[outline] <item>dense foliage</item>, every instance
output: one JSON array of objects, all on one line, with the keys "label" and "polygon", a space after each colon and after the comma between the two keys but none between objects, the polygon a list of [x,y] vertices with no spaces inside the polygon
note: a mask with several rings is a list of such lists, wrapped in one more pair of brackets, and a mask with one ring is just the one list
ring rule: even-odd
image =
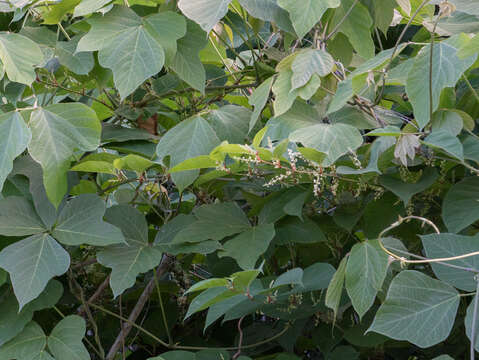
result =
[{"label": "dense foliage", "polygon": [[137,360],[452,359],[473,359],[479,348],[479,278],[479,135],[476,124],[479,117],[479,2],[472,0],[0,0],[0,360]]}]

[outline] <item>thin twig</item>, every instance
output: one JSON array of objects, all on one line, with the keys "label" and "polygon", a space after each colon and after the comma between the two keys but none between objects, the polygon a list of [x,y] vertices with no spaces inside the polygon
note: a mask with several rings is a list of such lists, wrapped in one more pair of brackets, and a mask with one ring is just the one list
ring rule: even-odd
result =
[{"label": "thin twig", "polygon": [[[451,261],[458,260],[475,256],[479,256],[479,251],[469,253],[461,255],[451,257],[437,258],[425,258],[422,260],[409,260],[404,257],[399,256],[387,249],[384,245],[382,241],[385,233],[397,227],[407,220],[414,219],[419,220],[430,225],[434,229],[437,234],[440,234],[438,227],[431,221],[423,217],[417,216],[408,216],[403,218],[401,217],[395,222],[381,232],[378,236],[379,244],[383,251],[385,252],[394,259],[399,261],[403,264],[414,264],[437,263],[444,263],[443,265],[449,266],[446,262]],[[470,271],[475,273],[479,273],[479,270],[473,269],[468,269],[464,268],[464,270]]]},{"label": "thin twig", "polygon": [[340,27],[350,14],[356,5],[359,1],[360,0],[355,0],[354,2],[343,17],[333,29],[326,37],[323,41],[325,42],[329,40],[339,29]]},{"label": "thin twig", "polygon": [[432,80],[433,72],[433,57],[435,41],[435,33],[439,19],[441,18],[441,13],[439,13],[435,22],[434,21],[434,26],[432,31],[431,34],[430,55],[429,60],[429,122],[430,120],[431,122],[434,109],[433,108],[433,78]]},{"label": "thin twig", "polygon": [[[91,303],[95,301],[103,292],[108,286],[109,285],[110,275],[108,275],[105,279],[100,285],[92,296],[89,298],[87,303]],[[80,308],[79,313],[82,314],[84,310],[83,308],[84,307]]]},{"label": "thin twig", "polygon": [[[92,314],[84,295],[83,289],[79,283],[78,283],[73,274],[73,271],[70,269],[68,273],[69,282],[70,288],[73,294],[79,299],[82,304],[83,311],[86,313],[87,317],[93,328],[94,338],[98,348],[98,354],[101,360],[105,359],[105,352],[100,339],[98,328],[98,326]],[[76,295],[73,290],[73,284],[77,287],[79,295]]]},{"label": "thin twig", "polygon": [[157,292],[159,302],[162,315],[163,323],[168,337],[169,343],[169,345],[173,345],[174,343],[168,324],[166,314],[163,303],[162,298],[161,292],[160,290],[159,283],[156,271],[154,273],[154,277],[155,285]]},{"label": "thin twig", "polygon": [[111,106],[103,101],[94,97],[84,93],[84,92],[79,91],[67,88],[58,84],[52,83],[45,81],[41,80],[37,77],[37,82],[43,84],[47,86],[58,88],[62,90],[86,97],[103,105],[113,111],[115,111],[115,109]]},{"label": "thin twig", "polygon": [[245,316],[243,316],[239,319],[237,326],[239,334],[238,346],[238,350],[237,351],[234,355],[232,359],[234,360],[238,359],[241,354],[242,349],[243,337],[243,332],[241,326],[243,320]]},{"label": "thin twig", "polygon": [[[204,350],[234,351],[238,350],[238,347],[207,347],[185,346],[174,344],[175,345],[170,345],[163,341],[159,338],[141,326],[132,321],[102,307],[98,305],[94,304],[90,304],[91,307],[95,308],[104,313],[112,316],[122,320],[146,335],[147,335],[164,347],[173,350],[195,350],[199,351]],[[282,336],[290,329],[291,325],[288,323],[281,331],[269,338],[259,342],[252,344],[242,346],[242,349],[249,349],[257,347],[275,340]]]}]

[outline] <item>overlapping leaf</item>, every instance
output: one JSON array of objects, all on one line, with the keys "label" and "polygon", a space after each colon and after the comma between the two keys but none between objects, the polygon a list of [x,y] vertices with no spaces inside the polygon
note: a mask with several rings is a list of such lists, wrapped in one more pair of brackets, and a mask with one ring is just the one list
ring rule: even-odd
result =
[{"label": "overlapping leaf", "polygon": [[44,60],[43,54],[40,48],[36,43],[24,36],[13,33],[0,32],[0,58],[4,67],[9,80],[21,83],[30,86],[35,79],[35,66],[41,65]]},{"label": "overlapping leaf", "polygon": [[60,213],[52,233],[55,238],[66,245],[77,245],[86,244],[98,246],[105,246],[113,244],[124,243],[124,237],[120,230],[116,227],[103,221],[102,219],[105,213],[105,204],[103,200],[94,194],[83,194],[67,203]]},{"label": "overlapping leaf", "polygon": [[[430,108],[434,111],[437,109],[441,92],[444,88],[454,86],[461,76],[475,61],[477,55],[472,56],[465,59],[460,59],[457,55],[458,50],[466,40],[462,37],[458,36],[435,44],[432,53],[432,66],[430,71],[431,53],[431,45],[424,46],[415,58],[414,63],[408,75],[406,87],[407,94],[414,109],[415,118],[422,129],[430,120]],[[431,96],[432,100],[432,104],[430,104],[429,88],[430,80],[430,72],[432,75],[432,92]]]},{"label": "overlapping leaf", "polygon": [[119,205],[108,209],[105,215],[105,220],[121,229],[126,240],[127,244],[123,245],[117,245],[105,248],[97,254],[98,261],[103,265],[112,268],[112,272],[110,280],[110,285],[113,291],[115,297],[121,294],[133,285],[138,275],[152,269],[160,263],[162,256],[162,252],[157,248],[150,245],[148,241],[148,226],[144,216],[136,209],[132,207],[124,205]]},{"label": "overlapping leaf", "polygon": [[95,16],[88,20],[92,28],[78,43],[77,51],[99,51],[98,59],[101,65],[111,69],[114,75],[115,84],[123,99],[130,94],[147,79],[161,71],[165,62],[165,56],[172,58],[176,52],[176,41],[186,34],[186,26],[184,18],[174,13],[167,12],[151,15],[144,18],[139,17],[133,10],[125,7],[116,7],[105,16]]},{"label": "overlapping leaf", "polygon": [[2,135],[0,138],[0,192],[3,187],[6,177],[9,175],[13,168],[13,160],[25,150],[31,139],[31,133],[24,121],[18,112],[9,112],[11,113],[4,114],[0,116],[0,132]]},{"label": "overlapping leaf", "polygon": [[361,318],[367,312],[374,302],[377,293],[380,289],[386,276],[386,272],[388,267],[388,255],[381,249],[377,240],[370,240],[355,245],[351,251],[346,268],[346,289],[351,300],[354,308]]},{"label": "overlapping leaf", "polygon": [[57,208],[67,190],[67,183],[66,174],[70,166],[71,158],[75,151],[91,151],[96,149],[100,143],[101,125],[94,111],[83,104],[77,103],[57,104],[35,110],[31,113],[30,126],[32,133],[32,139],[28,147],[30,155],[42,165],[44,183],[48,197]]},{"label": "overlapping leaf", "polygon": [[[163,136],[157,147],[157,154],[161,162],[165,156],[170,156],[170,167],[177,165],[185,160],[196,156],[209,154],[212,149],[220,143],[216,134],[207,121],[201,117],[197,116],[180,123]],[[172,179],[181,191],[193,182],[199,174],[199,170],[191,170],[172,174]]]},{"label": "overlapping leaf", "polygon": [[330,8],[337,8],[340,4],[340,0],[307,0],[299,2],[292,0],[279,0],[278,4],[283,8],[289,12],[292,23],[299,38],[303,38],[309,30],[310,31],[314,26],[314,25],[320,21],[324,13]]},{"label": "overlapping leaf", "polygon": [[290,141],[301,142],[305,147],[310,147],[327,154],[327,162],[330,164],[334,163],[339,157],[355,150],[362,145],[363,141],[361,134],[357,129],[349,125],[339,124],[330,125],[326,124],[318,124],[294,131],[290,136]]},{"label": "overlapping leaf", "polygon": [[449,285],[429,277],[417,271],[407,270],[400,273],[394,278],[389,288],[386,300],[380,307],[372,324],[368,331],[374,331],[397,340],[406,340],[420,347],[424,348],[435,345],[447,338],[453,326],[460,298],[459,293]]},{"label": "overlapping leaf", "polygon": [[28,303],[38,297],[45,288],[47,284],[53,277],[62,275],[68,270],[70,263],[70,257],[67,251],[60,246],[57,241],[47,234],[38,234],[17,242],[3,249],[0,253],[0,267],[8,271],[10,275],[15,294],[18,300],[21,309]]},{"label": "overlapping leaf", "polygon": [[177,5],[185,15],[196,22],[207,32],[208,32],[225,16],[228,10],[228,6],[232,0],[180,0]]}]

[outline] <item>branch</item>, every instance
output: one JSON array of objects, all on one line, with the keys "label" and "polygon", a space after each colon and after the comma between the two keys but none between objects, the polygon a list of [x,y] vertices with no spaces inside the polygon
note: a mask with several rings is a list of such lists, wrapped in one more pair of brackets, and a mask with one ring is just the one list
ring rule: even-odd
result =
[{"label": "branch", "polygon": [[339,28],[347,18],[350,14],[356,5],[359,1],[360,0],[355,0],[355,1],[351,6],[344,16],[338,23],[335,27],[331,32],[331,33],[327,35],[325,39],[322,41],[324,42],[328,41],[339,29]]},{"label": "branch", "polygon": [[[205,92],[212,92],[221,90],[226,91],[230,90],[250,88],[255,87],[259,85],[256,81],[252,83],[244,84],[239,84],[220,86],[209,86],[205,88]],[[156,98],[163,99],[167,97],[175,95],[179,95],[194,91],[199,91],[191,87],[180,90],[171,90],[160,95],[154,94],[150,94]],[[136,107],[141,107],[145,105],[151,99],[145,99],[135,104]]]},{"label": "branch", "polygon": [[[115,357],[122,344],[122,339],[126,338],[132,329],[133,325],[141,313],[149,298],[155,287],[155,277],[154,275],[145,288],[143,292],[139,298],[129,317],[127,322],[121,330],[117,336],[106,357],[106,360],[113,360]],[[156,273],[158,277],[161,277],[169,268],[172,262],[172,258],[165,256],[163,260]]]},{"label": "branch", "polygon": [[84,96],[90,99],[99,103],[113,111],[115,111],[115,109],[111,106],[103,101],[84,93],[84,92],[71,89],[65,87],[57,83],[52,83],[41,80],[37,77],[36,81],[43,84],[47,86],[58,88],[65,91],[79,95]]}]

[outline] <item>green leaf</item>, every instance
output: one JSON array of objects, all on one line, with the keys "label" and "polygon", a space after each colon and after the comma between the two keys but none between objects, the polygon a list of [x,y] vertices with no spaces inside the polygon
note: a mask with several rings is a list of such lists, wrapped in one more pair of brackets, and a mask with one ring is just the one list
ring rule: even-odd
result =
[{"label": "green leaf", "polygon": [[324,160],[327,156],[328,155],[324,153],[312,148],[307,148],[301,147],[297,150],[301,153],[305,159],[310,160],[317,163],[319,165],[321,165]]},{"label": "green leaf", "polygon": [[407,206],[412,196],[416,194],[420,193],[432,186],[440,175],[437,172],[434,168],[426,168],[421,178],[415,183],[406,183],[399,179],[395,177],[388,175],[381,176],[379,179],[380,184],[392,192],[400,198],[403,202],[405,207]]},{"label": "green leaf", "polygon": [[162,252],[157,248],[150,245],[148,241],[148,225],[144,215],[138,210],[130,206],[124,205],[117,205],[108,209],[105,214],[105,220],[110,223],[121,229],[128,245],[119,245],[108,247],[100,251],[97,255],[98,262],[103,265],[112,269],[110,284],[115,298],[129,288],[134,285],[136,279],[139,274],[147,272],[157,266],[160,262],[162,258]]},{"label": "green leaf", "polygon": [[293,72],[293,75],[291,79],[292,86],[292,90],[305,86],[314,74],[324,77],[333,71],[335,64],[334,60],[330,54],[323,50],[311,49],[307,49],[296,56],[293,60],[291,68]]},{"label": "green leaf", "polygon": [[[467,308],[466,315],[464,320],[464,324],[466,329],[466,334],[470,341],[471,340],[473,323],[474,305],[475,300],[476,302],[476,296],[478,296],[479,295],[475,295]],[[475,332],[474,347],[476,351],[479,351],[479,324],[476,318],[475,328]],[[448,359],[443,359],[446,360]]]},{"label": "green leaf", "polygon": [[97,11],[112,1],[110,0],[82,0],[75,8],[73,13],[73,17],[78,17],[88,15],[93,13]]},{"label": "green leaf", "polygon": [[67,190],[67,180],[66,175],[70,165],[71,158],[75,151],[93,151],[98,147],[100,142],[101,126],[95,112],[82,103],[70,103],[66,104],[57,104],[32,111],[30,125],[33,137],[28,147],[29,152],[33,159],[42,164],[44,184],[49,199],[57,208]]},{"label": "green leaf", "polygon": [[[436,110],[439,104],[440,95],[442,90],[447,87],[454,87],[456,83],[464,72],[473,64],[477,56],[469,57],[463,60],[459,59],[457,55],[457,50],[465,40],[459,36],[443,41],[434,43],[432,63],[432,112]],[[414,63],[408,75],[406,86],[406,91],[414,110],[415,118],[422,130],[429,122],[430,101],[429,92],[430,57],[431,45],[425,45],[414,59]]]},{"label": "green leaf", "polygon": [[369,152],[370,153],[368,165],[365,168],[355,169],[345,166],[338,166],[337,171],[338,174],[346,174],[351,175],[353,174],[358,175],[373,172],[381,174],[381,171],[379,170],[378,163],[380,155],[390,148],[394,145],[395,140],[391,138],[382,137],[375,140],[370,147]]},{"label": "green leaf", "polygon": [[29,201],[22,197],[11,196],[4,199],[0,200],[0,234],[8,236],[20,236],[37,234],[45,231],[47,229],[40,218],[39,218],[32,205]]},{"label": "green leaf", "polygon": [[337,8],[340,4],[340,0],[306,0],[299,2],[295,0],[279,0],[278,4],[283,8],[289,12],[292,23],[299,38],[303,38],[321,19],[324,13],[330,8]]},{"label": "green leaf", "polygon": [[301,285],[304,283],[302,282],[303,276],[303,269],[299,268],[295,268],[290,270],[289,270],[276,278],[271,287],[271,288],[275,288],[287,285]]},{"label": "green leaf", "polygon": [[211,288],[218,287],[226,287],[230,284],[228,280],[227,279],[219,278],[210,278],[212,279],[208,279],[198,282],[188,289],[186,293],[190,293],[200,291]]},{"label": "green leaf", "polygon": [[251,116],[249,124],[249,131],[251,131],[255,126],[268,100],[275,77],[273,76],[266,80],[259,86],[252,93],[249,98],[249,104],[255,108]]},{"label": "green leaf", "polygon": [[465,159],[472,160],[476,162],[477,163],[479,163],[479,139],[478,139],[474,136],[467,136],[463,141],[464,155]]},{"label": "green leaf", "polygon": [[362,145],[363,141],[361,134],[357,129],[351,126],[343,124],[336,124],[332,125],[326,124],[318,124],[294,131],[290,136],[290,140],[296,142],[300,142],[307,147],[313,148],[328,155],[325,161],[328,164],[333,164],[337,159],[346,154],[355,150]]},{"label": "green leaf", "polygon": [[460,160],[464,160],[463,147],[461,143],[458,138],[446,130],[440,130],[438,131],[434,131],[428,136],[424,139],[424,143],[429,146],[440,149],[444,151],[448,154]]},{"label": "green leaf", "polygon": [[439,110],[434,113],[431,124],[433,133],[439,131],[447,131],[450,135],[455,136],[459,135],[462,130],[464,126],[463,118],[460,110],[455,111],[450,109]]},{"label": "green leaf", "polygon": [[386,35],[389,27],[390,27],[394,17],[394,10],[397,6],[400,1],[392,0],[366,0],[363,4],[367,6],[372,17],[374,21],[374,25]]},{"label": "green leaf", "polygon": [[38,234],[17,242],[3,249],[0,253],[0,267],[9,272],[15,294],[21,310],[25,305],[39,296],[45,288],[47,284],[53,277],[62,275],[68,270],[70,263],[70,256],[49,234]]},{"label": "green leaf", "polygon": [[385,301],[380,307],[372,324],[368,331],[373,331],[387,336],[396,340],[406,340],[422,348],[433,346],[445,340],[452,329],[460,299],[459,293],[452,287],[440,281],[431,278],[417,271],[407,270],[399,273],[392,281]]},{"label": "green leaf", "polygon": [[258,259],[267,249],[275,234],[274,225],[272,224],[263,224],[246,231],[236,236],[232,239],[227,241],[224,245],[224,249],[217,254],[221,257],[226,257],[226,256],[234,258],[242,269],[253,269]]},{"label": "green leaf", "polygon": [[91,24],[91,29],[78,43],[77,52],[99,50],[98,59],[101,65],[113,71],[115,84],[119,91],[122,99],[130,94],[147,79],[161,71],[165,62],[165,56],[172,58],[176,52],[176,41],[185,35],[186,29],[184,18],[177,14],[170,12],[164,12],[151,15],[144,18],[139,17],[134,11],[126,7],[116,7],[104,16],[96,14],[87,21]]},{"label": "green leaf", "polygon": [[293,105],[298,95],[298,89],[293,89],[292,83],[293,75],[293,71],[289,69],[282,69],[279,73],[276,80],[272,86],[272,90],[275,95],[275,100],[273,104],[275,116],[279,116],[287,112]]},{"label": "green leaf", "polygon": [[91,359],[89,354],[82,342],[82,338],[85,336],[86,328],[84,319],[78,316],[72,315],[66,317],[59,322],[52,331],[48,339],[48,347],[52,354],[56,360],[89,360]]},{"label": "green leaf", "polygon": [[200,25],[203,30],[207,32],[211,31],[216,24],[225,16],[228,10],[228,6],[232,0],[179,0],[178,5],[183,14]]},{"label": "green leaf", "polygon": [[38,355],[31,359],[32,360],[55,360],[49,353],[44,350],[42,350]]},{"label": "green leaf", "polygon": [[343,290],[343,287],[345,279],[347,263],[347,257],[344,257],[341,261],[336,272],[335,272],[327,289],[325,301],[326,306],[333,310],[335,318],[337,315]]},{"label": "green leaf", "polygon": [[328,110],[328,114],[333,113],[341,109],[346,105],[348,101],[354,94],[352,86],[352,79],[347,79],[338,83],[337,89],[335,94],[329,105]]},{"label": "green leaf", "polygon": [[207,35],[196,23],[189,21],[186,24],[187,31],[185,36],[178,40],[177,45],[177,50],[176,54],[172,60],[170,65],[174,72],[184,81],[194,88],[204,93],[206,80],[206,72],[199,56],[200,51],[208,44]]},{"label": "green leaf", "polygon": [[229,290],[223,287],[213,287],[215,288],[210,288],[204,291],[193,299],[188,309],[185,319],[189,317],[195,313],[206,309],[212,305],[224,301],[238,294],[234,291]]},{"label": "green leaf", "polygon": [[454,4],[456,8],[456,11],[465,13],[473,15],[479,16],[479,10],[476,5],[476,4],[468,0],[450,0],[450,3]]},{"label": "green leaf", "polygon": [[58,3],[52,3],[36,7],[40,13],[43,18],[43,24],[50,25],[55,25],[61,22],[63,18],[67,13],[71,13],[75,7],[79,4],[81,0],[63,0]]},{"label": "green leaf", "polygon": [[0,138],[0,192],[2,189],[5,181],[7,177],[13,169],[13,160],[23,152],[26,148],[31,139],[31,133],[20,114],[17,112],[10,112],[0,116],[0,132],[2,135]]},{"label": "green leaf", "polygon": [[[266,202],[261,210],[257,221],[261,224],[273,223],[279,220],[285,216],[292,213],[294,208],[294,204],[301,206],[301,211],[307,192],[299,188],[292,188],[285,191],[270,195],[270,198]],[[298,216],[298,209],[293,212]]]},{"label": "green leaf", "polygon": [[302,285],[298,289],[299,292],[304,292],[320,290],[326,289],[332,278],[335,272],[335,270],[333,266],[327,263],[318,262],[314,264],[305,268],[303,272]]},{"label": "green leaf", "polygon": [[[342,0],[340,6],[335,11],[328,28],[331,29],[335,28],[339,23],[340,25],[338,31],[346,35],[349,41],[359,55],[365,59],[368,59],[374,56],[374,43],[371,36],[371,30],[373,25],[373,21],[367,8],[360,3],[355,3],[354,0]],[[346,15],[353,4],[354,6],[348,17]]]},{"label": "green leaf", "polygon": [[359,243],[353,246],[347,263],[345,281],[346,279],[346,289],[348,294],[351,299],[353,307],[357,312],[361,319],[373,304],[377,293],[381,288],[384,280],[386,276],[386,272],[388,267],[388,255],[381,249],[378,240],[370,240]]},{"label": "green leaf", "polygon": [[89,155],[85,157],[79,162],[70,169],[72,171],[90,172],[103,173],[109,174],[116,175],[116,171],[113,165],[114,160],[118,159],[120,157],[118,155],[107,153],[95,153]]},{"label": "green leaf", "polygon": [[[219,145],[220,141],[211,127],[202,117],[195,116],[180,123],[168,131],[161,139],[157,148],[157,154],[161,162],[165,156],[170,156],[170,167],[174,167],[187,159],[202,155],[207,155],[215,146]],[[187,186],[193,183],[199,174],[199,170],[192,170],[179,173],[172,174],[172,179],[178,187],[181,193]]]},{"label": "green leaf", "polygon": [[197,220],[177,233],[173,240],[174,243],[194,243],[204,241],[209,239],[214,240],[221,240],[226,237],[245,231],[251,227],[248,219],[244,213],[239,207],[236,202],[226,202],[216,204],[204,205],[195,209],[194,213]]},{"label": "green leaf", "polygon": [[0,59],[2,63],[9,80],[27,85],[31,85],[35,79],[35,66],[41,65],[45,59],[40,48],[35,42],[24,36],[18,34],[1,32],[0,35]]},{"label": "green leaf", "polygon": [[235,291],[243,294],[247,292],[253,282],[258,276],[262,271],[261,269],[256,269],[252,270],[249,270],[237,272],[231,275],[229,279],[232,283],[234,292]]},{"label": "green leaf", "polygon": [[257,132],[253,139],[252,144],[255,149],[259,149],[259,148],[264,137],[268,129],[267,125],[260,130]]},{"label": "green leaf", "polygon": [[320,227],[312,220],[306,217],[303,221],[299,218],[288,217],[276,227],[276,232],[275,243],[281,245],[296,244],[309,244],[327,241],[326,237]]},{"label": "green leaf", "polygon": [[127,128],[120,125],[116,125],[107,123],[103,123],[102,130],[102,142],[126,142],[134,140],[153,140],[157,138],[157,137],[149,133],[145,130],[138,128]]},{"label": "green leaf", "polygon": [[156,164],[146,158],[135,154],[129,154],[129,155],[113,160],[113,165],[116,169],[123,170],[127,170],[134,171],[138,173],[141,173],[145,171],[149,168]]},{"label": "green leaf", "polygon": [[248,133],[248,125],[252,115],[250,110],[244,107],[233,105],[226,105],[215,110],[211,110],[206,118],[206,119],[214,130],[221,141],[225,140],[231,143],[236,143],[243,144]]},{"label": "green leaf", "polygon": [[55,280],[51,280],[48,284],[45,290],[41,293],[39,297],[28,304],[21,310],[19,310],[19,306],[17,301],[13,294],[9,295],[10,291],[2,293],[2,298],[0,301],[0,305],[2,309],[0,313],[0,341],[0,346],[12,339],[22,331],[26,324],[28,324],[32,319],[35,311],[37,311],[53,307],[59,300],[63,293],[63,288],[61,283]]},{"label": "green leaf", "polygon": [[373,239],[377,238],[381,231],[397,220],[399,216],[403,215],[404,208],[398,200],[396,196],[390,192],[386,192],[382,197],[374,199],[368,203],[364,211],[364,215],[362,217],[362,228],[366,237],[370,239]]},{"label": "green leaf", "polygon": [[[427,256],[429,258],[438,258],[453,257],[470,253],[477,251],[479,243],[479,236],[466,236],[444,233],[439,234],[433,234],[420,236]],[[449,264],[455,265],[472,270],[468,271],[449,267],[438,263],[430,263],[435,274],[441,280],[448,283],[457,288],[466,291],[475,291],[477,284],[475,277],[475,273],[470,271],[479,270],[479,258],[475,256],[465,258],[446,262]]]},{"label": "green leaf", "polygon": [[473,38],[466,42],[460,47],[458,52],[457,54],[460,59],[464,59],[479,53],[479,35],[476,34]]},{"label": "green leaf", "polygon": [[239,0],[239,2],[243,8],[247,10],[249,14],[255,18],[275,23],[278,27],[285,31],[289,33],[294,34],[294,29],[290,19],[289,13],[278,5],[277,0]]},{"label": "green leaf", "polygon": [[28,360],[32,359],[43,350],[46,345],[46,337],[42,329],[37,323],[33,321],[26,325],[22,332],[14,338],[2,346],[0,348],[0,358],[5,359]]},{"label": "green leaf", "polygon": [[75,37],[68,41],[60,41],[56,43],[55,54],[58,58],[59,62],[73,72],[80,75],[86,75],[93,69],[94,65],[94,58],[92,52],[76,52],[77,47],[80,40],[80,37]]},{"label": "green leaf", "polygon": [[171,173],[182,171],[201,169],[208,168],[216,168],[218,164],[218,161],[213,159],[208,155],[201,155],[196,157],[188,159],[173,167],[168,171]]},{"label": "green leaf", "polygon": [[475,177],[470,177],[452,186],[444,198],[442,206],[442,218],[449,231],[453,233],[457,233],[473,223],[479,219],[479,178]]},{"label": "green leaf", "polygon": [[268,130],[266,136],[271,138],[273,140],[286,140],[293,131],[309,126],[317,124],[320,116],[316,109],[309,105],[305,102],[300,100],[296,100],[290,110],[283,114],[283,115],[272,118],[267,122]]},{"label": "green leaf", "polygon": [[105,246],[113,244],[124,243],[125,241],[120,229],[107,223],[102,220],[105,212],[105,203],[101,198],[94,194],[82,194],[68,202],[59,214],[57,221],[52,233],[54,237],[65,245],[76,246],[83,244],[87,244],[97,246]]}]

